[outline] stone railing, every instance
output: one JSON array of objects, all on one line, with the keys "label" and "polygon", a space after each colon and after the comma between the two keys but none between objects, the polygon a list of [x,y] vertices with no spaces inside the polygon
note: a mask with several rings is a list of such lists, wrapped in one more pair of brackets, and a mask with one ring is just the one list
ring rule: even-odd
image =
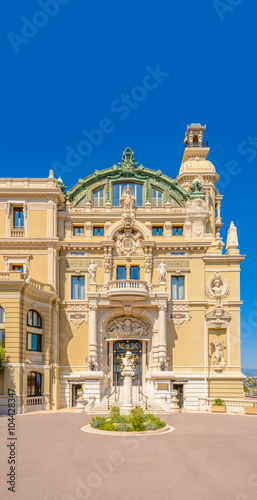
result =
[{"label": "stone railing", "polygon": [[27,283],[40,290],[51,292],[55,291],[52,285],[40,282],[30,277],[26,278],[26,276],[20,271],[9,271],[5,272],[0,272],[0,281],[24,281]]},{"label": "stone railing", "polygon": [[112,292],[113,291],[121,291],[121,293],[128,291],[142,291],[146,293],[157,293],[159,290],[159,284],[150,284],[146,281],[134,280],[113,280],[106,284],[96,284],[96,291],[100,293]]},{"label": "stone railing", "polygon": [[32,407],[43,406],[43,396],[35,396],[33,397],[27,397],[26,401],[27,407]]},{"label": "stone railing", "polygon": [[113,280],[115,281],[110,281],[107,286],[107,291],[116,290],[132,290],[130,289],[137,290],[143,290],[147,292],[149,291],[149,286],[147,282],[139,280]]},{"label": "stone railing", "polygon": [[[221,398],[229,409],[234,409],[239,408],[237,409],[242,409],[246,407],[257,407],[257,399],[241,399],[225,398]],[[199,410],[210,410],[213,403],[217,398],[198,398],[199,400]]]},{"label": "stone railing", "polygon": [[24,228],[14,228],[16,229],[11,229],[11,237],[24,237],[25,233]]},{"label": "stone railing", "polygon": [[150,289],[149,285],[146,281],[136,280],[114,280],[109,282],[105,288],[107,295],[111,297],[115,300],[119,300],[122,296],[124,299],[127,295],[129,297],[133,296],[133,300],[141,300],[142,297],[146,298],[149,294]]},{"label": "stone railing", "polygon": [[27,282],[34,287],[40,290],[49,291],[51,291],[50,292],[54,290],[52,285],[43,283],[36,280],[30,277],[26,279],[26,283]]}]

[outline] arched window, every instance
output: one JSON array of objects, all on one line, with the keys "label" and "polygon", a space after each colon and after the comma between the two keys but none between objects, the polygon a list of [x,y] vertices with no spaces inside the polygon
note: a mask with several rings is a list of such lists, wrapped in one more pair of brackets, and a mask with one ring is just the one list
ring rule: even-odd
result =
[{"label": "arched window", "polygon": [[152,188],[152,206],[155,207],[161,207],[163,204],[163,197],[162,192],[154,188]]},{"label": "arched window", "polygon": [[5,311],[1,305],[0,308],[0,346],[5,347]]},{"label": "arched window", "polygon": [[41,317],[37,311],[33,310],[29,310],[27,316],[27,350],[30,351],[42,352],[42,339],[43,335],[42,326],[42,321]]},{"label": "arched window", "polygon": [[113,187],[113,206],[115,207],[119,207],[120,205],[120,198],[121,198],[124,187],[128,188],[129,190],[131,186],[132,187],[136,201],[136,206],[142,206],[143,202],[143,188],[142,184],[123,183],[121,184],[114,184]]},{"label": "arched window", "polygon": [[104,190],[102,187],[102,189],[95,191],[94,190],[93,197],[93,206],[96,207],[103,207],[104,205]]},{"label": "arched window", "polygon": [[0,323],[5,323],[5,311],[1,305],[0,308]]},{"label": "arched window", "polygon": [[28,311],[27,320],[27,325],[36,328],[42,328],[42,321],[41,317],[38,312],[34,310],[30,310]]},{"label": "arched window", "polygon": [[42,376],[40,373],[36,372],[29,372],[27,376],[27,396],[41,396],[42,390]]}]

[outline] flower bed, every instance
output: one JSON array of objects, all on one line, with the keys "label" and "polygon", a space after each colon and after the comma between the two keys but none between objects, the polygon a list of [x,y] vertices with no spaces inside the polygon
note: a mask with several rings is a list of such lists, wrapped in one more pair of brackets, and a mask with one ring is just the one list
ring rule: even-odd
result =
[{"label": "flower bed", "polygon": [[165,427],[166,427],[166,423],[162,421],[154,415],[149,413],[144,415],[143,409],[139,406],[132,410],[129,416],[120,415],[120,411],[119,407],[114,406],[111,410],[109,418],[102,417],[98,416],[92,418],[90,425],[92,428],[105,431],[129,432],[133,432],[156,431]]}]

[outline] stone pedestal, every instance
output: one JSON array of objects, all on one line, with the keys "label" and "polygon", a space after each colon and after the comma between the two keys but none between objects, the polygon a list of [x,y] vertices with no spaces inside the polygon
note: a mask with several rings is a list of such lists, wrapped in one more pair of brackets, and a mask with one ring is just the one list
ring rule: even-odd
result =
[{"label": "stone pedestal", "polygon": [[83,386],[84,393],[84,400],[91,401],[93,400],[96,403],[100,403],[101,399],[101,395],[103,391],[102,389],[103,385],[103,380],[105,376],[104,372],[100,371],[89,371],[84,373],[84,388]]},{"label": "stone pedestal", "polygon": [[126,366],[122,371],[121,374],[124,378],[124,402],[120,410],[121,415],[129,415],[132,408],[133,408],[132,401],[132,377],[136,374],[130,366]]},{"label": "stone pedestal", "polygon": [[78,399],[76,401],[75,413],[83,413],[85,410],[85,408],[83,400],[83,393],[80,395],[79,395]]},{"label": "stone pedestal", "polygon": [[171,402],[169,408],[170,409],[169,411],[173,413],[178,413],[180,410],[178,405],[178,401],[179,401],[177,397],[178,391],[176,390],[172,390],[171,394],[172,394]]}]

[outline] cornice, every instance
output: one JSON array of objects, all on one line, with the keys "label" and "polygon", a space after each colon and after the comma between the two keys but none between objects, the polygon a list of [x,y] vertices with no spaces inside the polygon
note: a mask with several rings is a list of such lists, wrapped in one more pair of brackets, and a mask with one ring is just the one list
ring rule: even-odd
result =
[{"label": "cornice", "polygon": [[203,257],[203,259],[204,261],[209,262],[216,262],[218,261],[219,263],[224,262],[228,262],[228,261],[241,263],[246,257],[246,255],[237,255],[209,254],[208,256],[208,254]]},{"label": "cornice", "polygon": [[0,247],[4,247],[6,246],[10,247],[17,246],[27,247],[34,246],[43,246],[50,247],[52,246],[57,248],[60,246],[60,242],[58,238],[45,239],[39,238],[29,238],[23,237],[17,238],[13,237],[11,238],[0,238]]}]

